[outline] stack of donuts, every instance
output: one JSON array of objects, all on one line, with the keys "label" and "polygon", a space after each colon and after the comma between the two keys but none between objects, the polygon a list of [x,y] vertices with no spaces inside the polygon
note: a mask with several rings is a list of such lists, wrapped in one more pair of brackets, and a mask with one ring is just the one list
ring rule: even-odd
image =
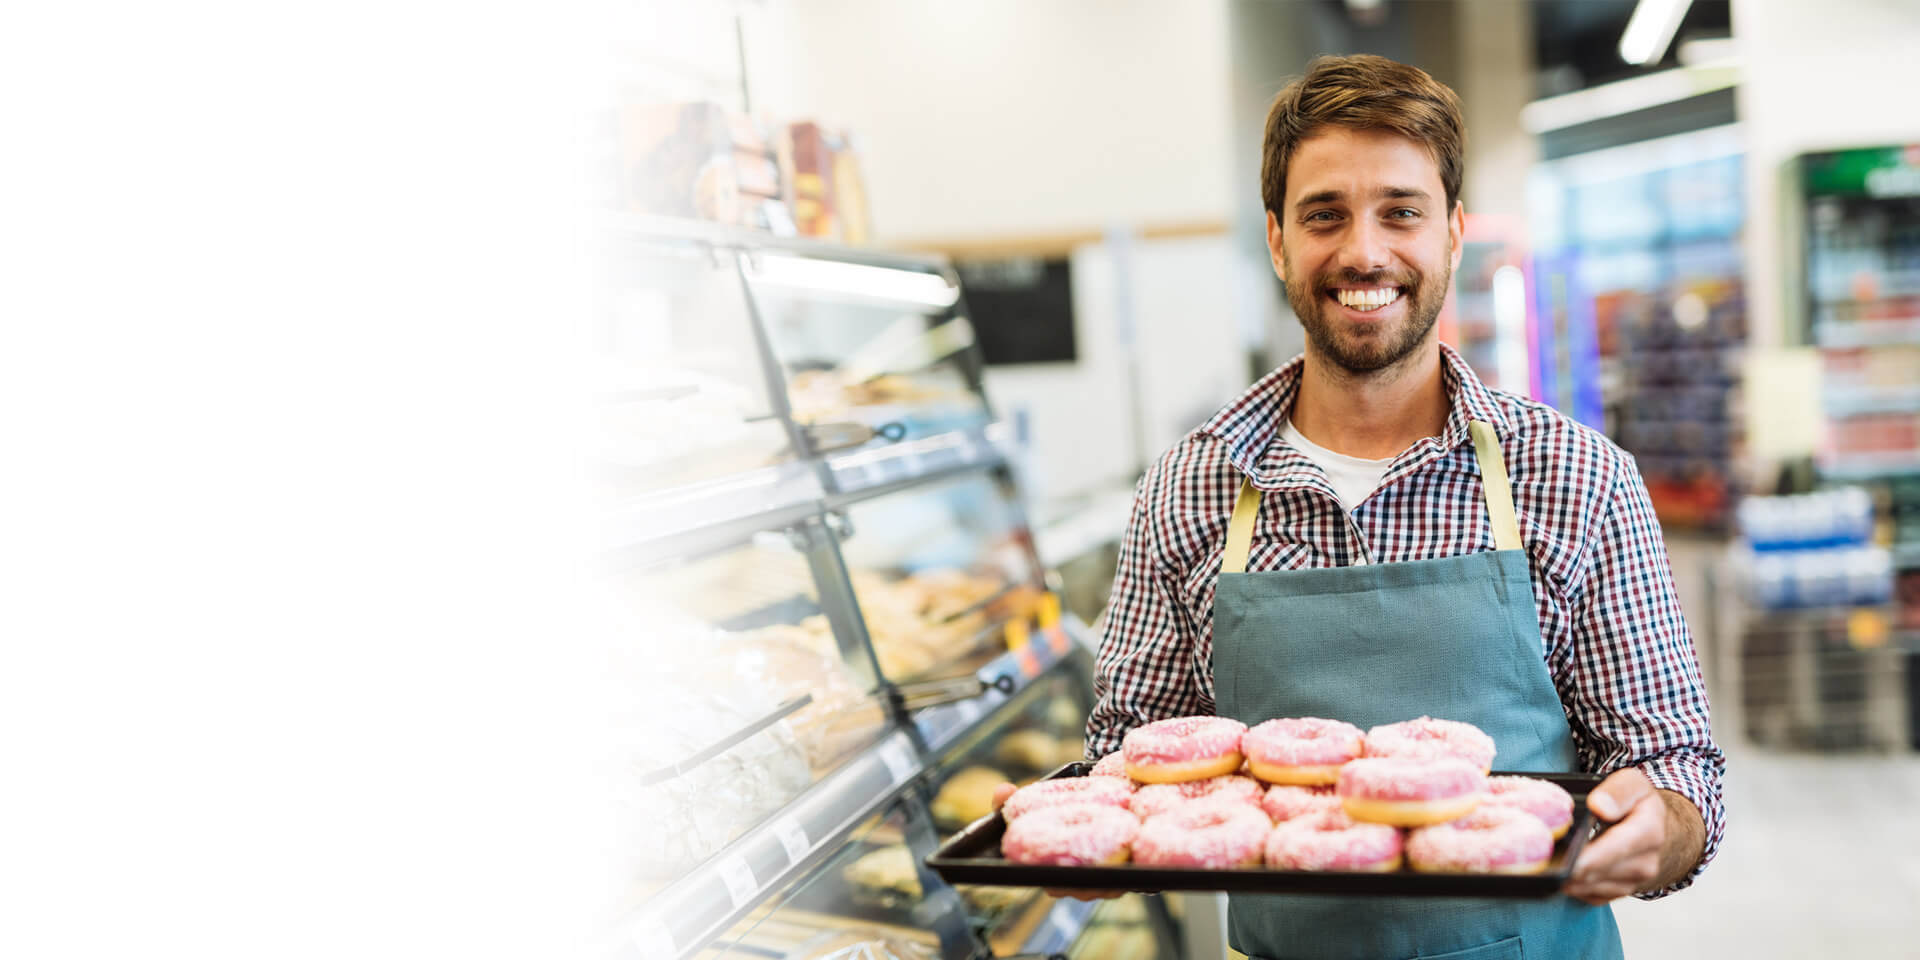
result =
[{"label": "stack of donuts", "polygon": [[1212,869],[1259,867],[1288,870],[1389,872],[1407,865],[1419,872],[1525,874],[1542,872],[1573,819],[1572,797],[1543,779],[1489,776],[1496,747],[1489,735],[1469,724],[1426,717],[1362,730],[1342,721],[1317,718],[1273,719],[1250,728],[1230,718],[1196,716],[1157,721],[1129,731],[1120,750],[1100,760],[1086,777],[1043,780],[1016,791],[1002,809],[1008,823],[1002,853],[1015,863],[1084,866],[1124,863]]}]

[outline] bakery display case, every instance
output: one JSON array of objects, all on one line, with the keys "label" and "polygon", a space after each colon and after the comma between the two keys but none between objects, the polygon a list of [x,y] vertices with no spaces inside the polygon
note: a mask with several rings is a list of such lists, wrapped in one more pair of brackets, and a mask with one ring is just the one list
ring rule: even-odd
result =
[{"label": "bakery display case", "polygon": [[980,384],[980,361],[957,276],[942,259],[851,250],[699,223],[643,218],[624,224],[619,286],[599,336],[609,386],[601,392],[604,584],[619,599],[612,673],[618,693],[620,864],[628,890],[603,934],[607,957],[935,957],[948,960],[1014,955],[1043,940],[1062,951],[1093,912],[1054,904],[1034,891],[954,890],[922,865],[945,829],[982,814],[998,774],[1025,781],[1078,756],[1091,690],[1090,632],[1060,607],[1026,521],[1019,478]]}]

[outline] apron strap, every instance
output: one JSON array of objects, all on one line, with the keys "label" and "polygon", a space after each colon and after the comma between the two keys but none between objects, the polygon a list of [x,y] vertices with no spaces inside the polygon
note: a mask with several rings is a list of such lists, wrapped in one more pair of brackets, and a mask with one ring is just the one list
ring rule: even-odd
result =
[{"label": "apron strap", "polygon": [[1222,561],[1221,573],[1245,573],[1253,531],[1261,500],[1261,492],[1253,486],[1249,478],[1243,477],[1229,526]]},{"label": "apron strap", "polygon": [[[1482,474],[1483,489],[1497,550],[1521,549],[1523,545],[1512,501],[1510,484],[1496,433],[1491,425],[1480,421],[1471,421],[1469,427]],[[1221,573],[1244,573],[1249,555],[1251,540],[1262,496],[1249,478],[1243,477],[1230,521],[1222,559]]]},{"label": "apron strap", "polygon": [[1496,433],[1490,424],[1480,421],[1470,421],[1469,426],[1482,475],[1483,489],[1497,550],[1521,549],[1523,545],[1514,510],[1510,484]]}]

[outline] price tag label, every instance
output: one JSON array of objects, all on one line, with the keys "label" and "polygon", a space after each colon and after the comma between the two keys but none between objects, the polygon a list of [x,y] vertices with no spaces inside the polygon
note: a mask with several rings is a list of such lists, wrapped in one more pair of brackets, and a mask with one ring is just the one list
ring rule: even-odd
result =
[{"label": "price tag label", "polygon": [[804,860],[811,847],[804,830],[792,816],[781,818],[774,823],[773,832],[786,852],[791,863],[798,864]]},{"label": "price tag label", "polygon": [[1064,629],[1056,626],[1046,630],[1051,648],[1056,655],[1065,655],[1068,651],[1071,642]]},{"label": "price tag label", "polygon": [[893,783],[897,785],[911,778],[917,770],[917,764],[913,756],[910,745],[903,740],[895,739],[882,748],[881,757],[891,774]]},{"label": "price tag label", "polygon": [[1042,668],[1039,657],[1033,646],[1028,645],[1020,648],[1016,655],[1019,667],[1023,675],[1028,678],[1036,677]]},{"label": "price tag label", "polygon": [[640,922],[633,930],[631,935],[641,960],[673,960],[677,952],[671,933],[663,924],[656,920],[648,919]]},{"label": "price tag label", "polygon": [[958,705],[958,711],[964,723],[970,724],[978,720],[985,710],[983,704],[977,699],[962,700]]},{"label": "price tag label", "polygon": [[751,870],[742,858],[736,855],[724,858],[718,865],[718,870],[721,880],[728,890],[734,907],[739,908],[750,905],[756,898],[758,893],[758,885]]}]

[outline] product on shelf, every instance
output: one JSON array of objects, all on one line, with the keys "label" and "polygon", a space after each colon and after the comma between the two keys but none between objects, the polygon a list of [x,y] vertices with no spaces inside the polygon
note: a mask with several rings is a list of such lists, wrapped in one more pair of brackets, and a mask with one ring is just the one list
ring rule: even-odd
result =
[{"label": "product on shelf", "polygon": [[829,770],[851,751],[867,744],[888,720],[880,699],[854,685],[837,650],[822,651],[814,634],[794,625],[775,625],[731,636],[710,646],[714,659],[731,662],[734,673],[751,676],[786,699],[810,693],[811,703],[789,717],[787,721],[816,771]]},{"label": "product on shelf", "polygon": [[1008,766],[1030,770],[1049,770],[1058,765],[1062,747],[1060,741],[1052,735],[1040,730],[1018,730],[1006,734],[995,747],[995,759]]},{"label": "product on shelf", "polygon": [[737,690],[722,694],[668,684],[647,694],[653,708],[638,725],[626,727],[633,733],[629,769],[633,777],[623,788],[627,815],[622,820],[631,832],[627,848],[636,854],[640,878],[669,881],[706,860],[761,819],[788,803],[813,781],[805,754],[784,723],[775,723],[729,749],[660,782],[649,782],[658,771],[696,756],[731,731],[742,730],[767,716],[776,706],[771,699],[744,699]]},{"label": "product on shelf", "polygon": [[993,813],[992,802],[994,791],[1000,784],[1009,782],[1008,776],[1000,770],[982,766],[969,766],[955,773],[944,782],[931,804],[931,812],[937,824],[948,829],[958,829]]},{"label": "product on shelf", "polygon": [[865,854],[843,868],[842,875],[857,902],[893,909],[917,903],[923,897],[923,889],[916,872],[915,859],[910,849],[904,844],[892,844]]},{"label": "product on shelf", "polygon": [[937,960],[939,953],[933,946],[871,928],[858,928],[824,934],[786,955],[789,960]]},{"label": "product on shelf", "polygon": [[858,418],[857,412],[860,408],[911,406],[946,401],[969,401],[970,397],[951,388],[927,384],[918,379],[900,374],[881,374],[853,381],[844,371],[837,369],[810,369],[796,372],[788,382],[789,402],[795,420],[805,425]]},{"label": "product on shelf", "polygon": [[[999,581],[958,571],[928,570],[893,579],[871,571],[854,570],[849,573],[883,672],[894,681],[924,673],[941,663],[959,660],[978,649],[994,610],[978,608],[981,601],[994,596],[1003,587]],[[802,625],[824,627],[824,618],[817,624],[810,621]]]}]

